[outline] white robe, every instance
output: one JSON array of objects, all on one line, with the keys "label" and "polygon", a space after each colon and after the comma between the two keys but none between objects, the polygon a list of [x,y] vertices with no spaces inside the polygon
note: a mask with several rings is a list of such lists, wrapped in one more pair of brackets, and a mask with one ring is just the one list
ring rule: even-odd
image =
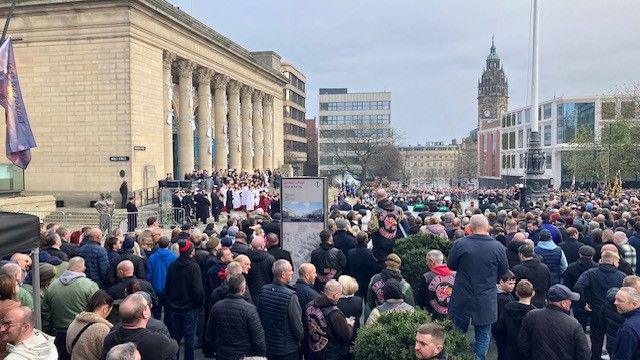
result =
[{"label": "white robe", "polygon": [[242,206],[242,202],[239,190],[233,190],[233,197],[232,202],[234,209],[237,209],[241,207]]},{"label": "white robe", "polygon": [[241,202],[244,207],[245,205],[246,211],[253,211],[255,207],[254,201],[254,197],[252,192],[247,185],[242,189],[241,198]]}]

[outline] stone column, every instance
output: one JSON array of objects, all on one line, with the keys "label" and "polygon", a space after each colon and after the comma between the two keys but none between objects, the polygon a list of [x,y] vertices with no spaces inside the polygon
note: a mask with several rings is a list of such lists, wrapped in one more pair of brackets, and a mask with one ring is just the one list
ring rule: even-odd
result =
[{"label": "stone column", "polygon": [[264,143],[263,166],[264,168],[273,170],[273,102],[273,96],[271,95],[265,94],[263,100],[264,138],[263,145]]},{"label": "stone column", "polygon": [[194,145],[193,136],[194,132],[193,115],[193,72],[195,68],[195,63],[182,59],[177,62],[177,67],[179,74],[179,118],[178,139],[179,143],[178,158],[178,172],[175,178],[182,179],[185,173],[192,171],[194,168]]},{"label": "stone column", "polygon": [[172,102],[173,96],[172,71],[172,65],[177,55],[165,50],[163,53],[163,89],[164,99],[163,103],[164,109],[164,118],[162,119],[163,127],[163,150],[164,174],[160,174],[163,176],[168,173],[173,173],[173,140],[172,127],[173,117]]},{"label": "stone column", "polygon": [[215,129],[216,151],[216,169],[227,169],[228,167],[227,157],[229,152],[228,142],[227,107],[227,96],[226,92],[229,79],[228,77],[217,72],[214,77],[214,86],[215,90],[214,97]]},{"label": "stone column", "polygon": [[211,125],[211,109],[212,105],[211,92],[211,79],[213,75],[213,71],[209,69],[200,67],[196,71],[196,80],[198,84],[198,103],[197,124],[199,135],[199,145],[198,143],[200,166],[200,170],[206,170],[210,175],[212,167],[211,141],[213,135]]},{"label": "stone column", "polygon": [[252,114],[253,130],[253,142],[254,146],[253,167],[255,169],[263,169],[264,144],[263,115],[262,103],[263,93],[256,90],[253,94],[253,110]]},{"label": "stone column", "polygon": [[253,133],[251,119],[252,106],[251,102],[253,90],[254,89],[244,84],[241,88],[241,108],[242,130],[242,170],[251,174],[253,170],[253,157],[252,150],[253,144],[252,137]]},{"label": "stone column", "polygon": [[241,152],[241,135],[240,112],[240,88],[241,84],[235,80],[231,80],[228,85],[228,97],[229,125],[228,130],[229,134],[229,143],[230,167],[238,171],[242,171]]}]

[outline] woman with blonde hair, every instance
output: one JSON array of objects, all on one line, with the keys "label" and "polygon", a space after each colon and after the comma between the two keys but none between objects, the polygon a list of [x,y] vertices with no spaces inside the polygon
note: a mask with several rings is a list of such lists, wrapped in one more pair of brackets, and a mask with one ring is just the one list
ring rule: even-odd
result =
[{"label": "woman with blonde hair", "polygon": [[352,317],[355,321],[352,340],[355,340],[356,333],[360,326],[360,322],[363,311],[363,300],[361,297],[353,295],[358,291],[359,287],[356,279],[347,275],[342,275],[338,278],[338,282],[342,285],[343,295],[337,302],[337,306],[344,314],[346,318]]}]

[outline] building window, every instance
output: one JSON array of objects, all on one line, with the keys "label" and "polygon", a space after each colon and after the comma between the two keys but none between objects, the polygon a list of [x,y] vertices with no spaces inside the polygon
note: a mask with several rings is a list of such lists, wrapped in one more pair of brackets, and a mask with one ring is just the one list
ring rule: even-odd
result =
[{"label": "building window", "polygon": [[9,164],[0,164],[0,192],[10,192],[14,191],[18,192],[24,190],[24,170],[16,166]]},{"label": "building window", "polygon": [[517,123],[518,125],[522,124],[522,113],[520,110],[517,114]]},{"label": "building window", "polygon": [[510,132],[509,135],[509,149],[515,149],[516,139],[516,133],[514,132]]},{"label": "building window", "polygon": [[604,120],[611,120],[615,119],[615,102],[602,102],[601,114],[601,118]]},{"label": "building window", "polygon": [[550,119],[552,115],[552,111],[551,104],[545,104],[543,107],[543,118],[546,119]]},{"label": "building window", "polygon": [[544,146],[551,146],[551,125],[545,125],[544,128]]},{"label": "building window", "polygon": [[523,148],[524,139],[523,138],[524,134],[523,130],[519,130],[518,133],[518,148]]},{"label": "building window", "polygon": [[289,95],[287,99],[288,100],[292,101],[299,105],[303,107],[305,107],[305,98],[302,96],[296,93],[291,90],[288,90],[288,95]]},{"label": "building window", "polygon": [[508,133],[503,133],[502,136],[502,147],[500,147],[504,150],[508,149],[509,140],[508,137]]},{"label": "building window", "polygon": [[320,110],[334,111],[357,110],[386,110],[390,109],[390,101],[370,101],[368,102],[334,102],[320,103]]},{"label": "building window", "polygon": [[525,155],[523,154],[519,154],[519,168],[522,169],[524,168],[525,159]]},{"label": "building window", "polygon": [[621,104],[621,115],[623,119],[635,119],[636,117],[636,105],[634,101],[623,101]]},{"label": "building window", "polygon": [[546,154],[545,165],[546,169],[552,169],[552,155],[548,153]]},{"label": "building window", "polygon": [[593,138],[595,119],[595,108],[594,103],[567,103],[558,105],[557,110],[557,143],[572,143],[579,131],[587,131],[591,134],[591,138]]},{"label": "building window", "polygon": [[530,109],[526,109],[525,112],[525,123],[530,123],[531,121],[531,113]]}]

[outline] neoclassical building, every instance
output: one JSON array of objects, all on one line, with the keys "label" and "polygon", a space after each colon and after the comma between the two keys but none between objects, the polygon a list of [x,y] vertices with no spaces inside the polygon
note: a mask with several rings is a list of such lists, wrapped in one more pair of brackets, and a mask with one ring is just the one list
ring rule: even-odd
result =
[{"label": "neoclassical building", "polygon": [[[30,121],[38,146],[32,153],[32,162],[24,174],[24,189],[27,194],[51,193],[68,203],[85,205],[103,191],[111,191],[115,196],[121,182],[120,174],[123,170],[131,191],[154,187],[168,172],[180,178],[192,169],[232,169],[247,170],[282,167],[284,160],[283,89],[289,80],[282,75],[280,56],[272,51],[251,52],[218,33],[164,0],[21,0],[18,4],[8,33],[14,40],[18,70]],[[0,15],[4,17],[9,5],[2,5]]]}]

